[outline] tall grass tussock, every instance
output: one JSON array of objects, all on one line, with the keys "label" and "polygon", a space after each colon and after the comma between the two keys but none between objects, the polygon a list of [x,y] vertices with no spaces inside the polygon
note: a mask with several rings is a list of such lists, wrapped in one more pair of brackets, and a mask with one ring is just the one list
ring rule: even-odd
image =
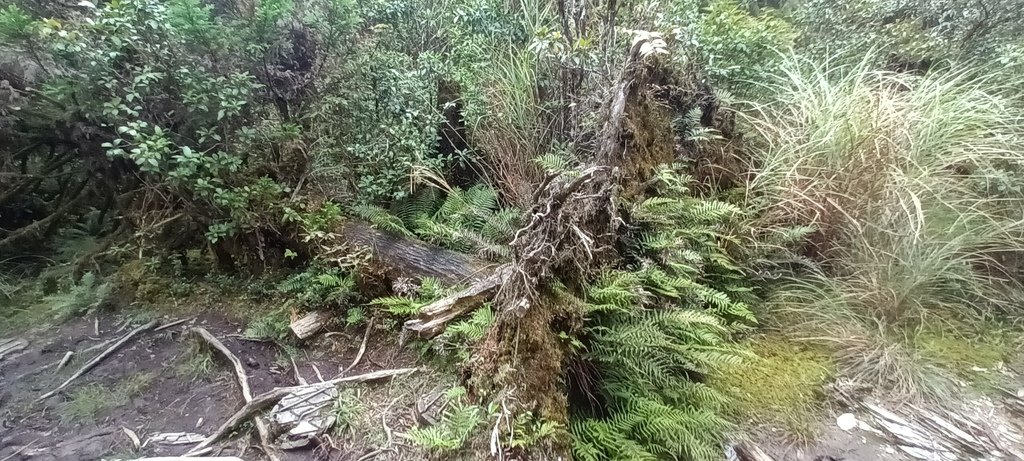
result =
[{"label": "tall grass tussock", "polygon": [[921,360],[912,346],[916,333],[928,325],[948,323],[956,319],[974,319],[1021,310],[1021,266],[1024,237],[1024,112],[1004,93],[1018,83],[952,70],[934,70],[923,76],[872,70],[870,57],[858,65],[834,66],[791,58],[783,67],[783,76],[767,87],[774,102],[756,106],[746,120],[759,136],[747,195],[748,205],[763,211],[761,226],[809,224],[815,228],[806,249],[816,262],[811,274],[801,274],[775,292],[766,308],[775,318],[798,322],[797,330],[807,338],[842,346],[841,361],[853,379],[892,390],[904,397],[939,397],[948,385],[943,373]]}]

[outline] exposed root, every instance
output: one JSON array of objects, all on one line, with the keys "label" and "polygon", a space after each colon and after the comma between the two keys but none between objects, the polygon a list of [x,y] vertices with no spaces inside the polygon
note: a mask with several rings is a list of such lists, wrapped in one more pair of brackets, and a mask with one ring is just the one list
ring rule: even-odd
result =
[{"label": "exposed root", "polygon": [[[247,404],[252,402],[253,398],[247,375],[241,361],[220,341],[205,329],[201,327],[195,327],[190,330],[191,333],[197,335],[227,359],[231,363],[242,392],[243,397]],[[264,418],[257,416],[254,421],[260,440],[261,446],[265,454],[272,461],[277,461],[280,459],[277,454],[271,443],[272,439],[268,423]]]}]

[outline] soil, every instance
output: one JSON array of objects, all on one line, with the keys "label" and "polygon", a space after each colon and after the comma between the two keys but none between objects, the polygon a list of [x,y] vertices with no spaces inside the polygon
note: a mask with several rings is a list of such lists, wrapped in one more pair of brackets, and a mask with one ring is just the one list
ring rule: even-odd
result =
[{"label": "soil", "polygon": [[[244,403],[231,366],[217,356],[212,372],[197,379],[182,372],[180,366],[191,352],[184,331],[192,326],[202,326],[220,339],[244,363],[254,395],[279,387],[297,385],[296,372],[310,383],[334,377],[353,360],[363,337],[363,327],[322,334],[296,354],[294,369],[276,343],[245,340],[238,335],[246,326],[209,311],[170,329],[142,333],[55,396],[35,404],[37,397],[54,388],[107,346],[84,353],[87,348],[124,335],[142,321],[131,322],[112,312],[103,312],[55,325],[40,325],[28,331],[0,333],[0,342],[11,337],[28,340],[29,346],[19,354],[0,359],[0,461],[133,459],[145,456],[171,456],[184,454],[192,445],[147,444],[137,450],[125,428],[144,441],[154,433],[175,432],[210,434]],[[348,421],[343,429],[321,437],[313,447],[279,454],[283,461],[312,459],[353,460],[387,444],[379,459],[423,459],[413,448],[399,443],[384,429],[382,422],[392,431],[405,431],[415,423],[410,409],[424,390],[445,377],[434,374],[397,379],[393,383],[362,384],[355,389],[366,414],[358,421]],[[394,367],[415,366],[417,359],[413,351],[397,346],[393,333],[378,332],[369,338],[365,356],[349,375]],[[67,418],[72,396],[91,385],[111,394],[124,393],[118,405],[104,405],[90,417]],[[246,460],[266,459],[254,434],[250,433],[221,445],[210,455],[239,456]],[[76,351],[75,359],[60,371],[54,370],[66,351]],[[132,382],[139,389],[125,391]],[[165,318],[162,325],[178,319]],[[358,423],[365,420],[368,427],[360,427]]]}]

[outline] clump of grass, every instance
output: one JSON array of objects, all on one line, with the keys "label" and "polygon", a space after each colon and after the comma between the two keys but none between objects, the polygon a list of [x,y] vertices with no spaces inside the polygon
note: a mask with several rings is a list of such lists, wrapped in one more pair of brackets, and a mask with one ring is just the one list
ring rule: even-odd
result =
[{"label": "clump of grass", "polygon": [[365,411],[365,407],[355,389],[345,388],[340,390],[338,396],[333,405],[332,412],[335,417],[334,434],[340,435],[358,421]]},{"label": "clump of grass", "polygon": [[98,416],[107,410],[128,404],[134,398],[142,394],[145,389],[149,387],[155,377],[152,373],[141,372],[128,376],[114,386],[110,386],[96,383],[85,385],[74,390],[69,395],[69,400],[60,408],[61,424],[68,424],[91,421],[95,421]]},{"label": "clump of grass", "polygon": [[761,136],[754,178],[749,184],[749,206],[763,211],[762,227],[812,225],[818,230],[810,237],[811,252],[822,270],[803,274],[775,293],[768,305],[777,322],[795,322],[788,327],[821,342],[843,344],[842,368],[851,376],[910,398],[941,396],[948,383],[943,371],[924,359],[915,340],[923,326],[953,316],[973,323],[993,312],[1020,314],[1022,290],[1016,268],[1004,263],[1003,255],[1020,254],[1024,239],[1024,112],[1001,94],[1015,83],[975,77],[954,71],[934,71],[922,77],[871,70],[866,59],[861,65],[834,68],[793,60],[787,64],[785,78],[772,87],[777,102],[757,108],[759,115],[749,120]]},{"label": "clump of grass", "polygon": [[801,440],[810,440],[815,434],[814,430],[824,397],[823,388],[835,373],[835,364],[828,350],[774,336],[751,339],[746,343],[758,357],[735,367],[724,368],[709,378],[711,386],[725,391],[731,398],[730,409],[736,419],[762,425],[781,426],[789,434]]},{"label": "clump of grass", "polygon": [[183,355],[183,360],[177,364],[175,371],[178,375],[186,377],[194,381],[208,378],[213,371],[215,366],[213,354],[209,347],[202,343],[196,340],[191,340]]}]

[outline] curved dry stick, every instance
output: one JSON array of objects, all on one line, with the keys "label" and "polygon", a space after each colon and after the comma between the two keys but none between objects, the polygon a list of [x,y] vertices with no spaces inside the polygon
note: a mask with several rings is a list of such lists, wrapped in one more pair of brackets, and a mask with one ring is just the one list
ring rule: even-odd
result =
[{"label": "curved dry stick", "polygon": [[350,364],[350,365],[340,372],[338,376],[342,376],[346,373],[352,369],[359,363],[363,356],[366,350],[367,342],[373,327],[374,319],[375,318],[371,317],[367,325],[361,345],[354,360]]},{"label": "curved dry stick", "polygon": [[153,320],[131,331],[107,349],[84,365],[63,383],[56,388],[37,398],[34,402],[38,402],[52,396],[66,387],[73,381],[89,371],[138,334],[154,328],[160,323],[156,320]]},{"label": "curved dry stick", "polygon": [[197,453],[222,439],[243,423],[252,417],[255,413],[272,406],[291,393],[313,386],[335,385],[348,382],[358,383],[393,377],[411,373],[417,370],[416,368],[382,370],[354,376],[337,378],[321,383],[304,386],[294,386],[277,388],[257,396],[247,403],[226,421],[211,435],[188,452],[186,456]]},{"label": "curved dry stick", "polygon": [[[253,398],[247,375],[241,361],[220,341],[204,328],[200,327],[194,327],[188,331],[199,336],[231,362],[242,392],[243,398],[247,404],[252,402]],[[279,459],[272,447],[271,442],[270,430],[266,420],[257,416],[254,420],[263,450],[267,456],[272,461],[278,461]]]}]

